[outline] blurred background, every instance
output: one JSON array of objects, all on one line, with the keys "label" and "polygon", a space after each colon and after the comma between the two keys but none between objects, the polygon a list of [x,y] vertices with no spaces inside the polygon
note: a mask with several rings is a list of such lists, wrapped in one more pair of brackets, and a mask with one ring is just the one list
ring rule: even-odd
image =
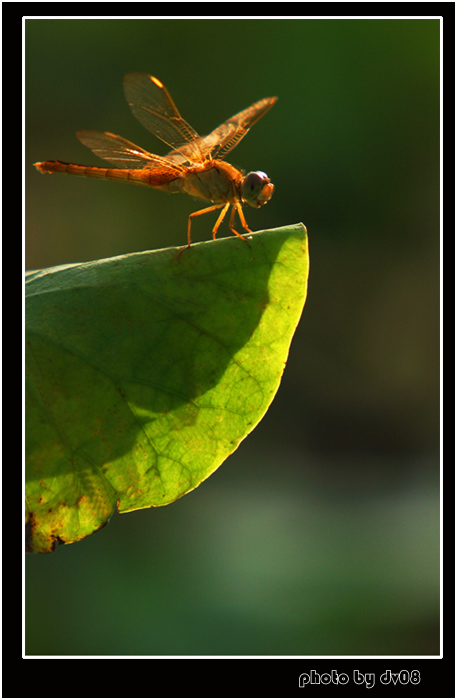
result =
[{"label": "blurred background", "polygon": [[[122,184],[57,175],[41,176],[32,165],[35,161],[58,160],[87,165],[103,165],[74,135],[81,128],[112,131],[157,154],[168,150],[134,119],[122,93],[122,76],[131,71],[149,72],[165,83],[186,120],[202,135],[261,97],[278,95],[278,102],[226,160],[243,170],[265,170],[275,185],[274,197],[266,207],[246,213],[253,231],[303,221],[309,232],[311,268],[308,300],[293,342],[280,390],[265,418],[221,468],[195,491],[170,506],[114,516],[107,528],[78,543],[57,548],[54,554],[26,557],[26,654],[35,655],[431,655],[439,654],[439,152],[439,20],[176,20],[26,20],[26,268],[33,269],[185,243],[187,216],[200,205],[190,198]],[[194,221],[193,240],[209,239],[213,221],[210,214]],[[218,235],[230,235],[225,223]]]}]

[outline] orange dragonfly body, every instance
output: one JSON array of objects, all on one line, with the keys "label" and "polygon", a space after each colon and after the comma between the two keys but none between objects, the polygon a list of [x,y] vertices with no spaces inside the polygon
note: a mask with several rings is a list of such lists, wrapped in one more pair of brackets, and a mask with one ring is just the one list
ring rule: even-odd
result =
[{"label": "orange dragonfly body", "polygon": [[133,113],[143,126],[172,149],[166,156],[159,156],[150,153],[121,137],[111,133],[91,130],[81,131],[76,134],[79,140],[101,158],[113,164],[117,168],[106,168],[76,165],[57,161],[48,161],[33,164],[42,173],[61,173],[129,182],[148,186],[168,192],[184,192],[196,197],[212,202],[212,206],[195,212],[189,216],[187,234],[189,247],[191,243],[191,218],[222,208],[212,232],[214,239],[219,227],[228,210],[232,206],[229,225],[232,232],[241,238],[247,240],[234,227],[234,216],[237,211],[244,230],[251,233],[243,214],[242,205],[246,203],[253,207],[258,208],[267,203],[273,194],[274,186],[263,171],[250,172],[246,175],[222,160],[248,132],[252,125],[262,117],[276,102],[276,97],[262,99],[229,119],[205,137],[201,137],[181,116],[167,89],[157,78],[141,73],[132,73],[125,76],[123,84],[126,98]]}]

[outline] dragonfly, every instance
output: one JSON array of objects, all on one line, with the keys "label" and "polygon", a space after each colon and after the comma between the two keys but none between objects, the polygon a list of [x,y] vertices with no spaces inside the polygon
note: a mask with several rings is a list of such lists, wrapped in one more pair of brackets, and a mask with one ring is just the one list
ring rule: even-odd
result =
[{"label": "dragonfly", "polygon": [[135,118],[150,132],[172,149],[164,156],[153,154],[118,135],[108,132],[85,130],[76,133],[77,138],[97,156],[115,166],[110,168],[86,166],[56,161],[38,162],[34,164],[40,173],[59,173],[128,182],[147,186],[171,193],[183,192],[197,198],[209,201],[212,205],[189,214],[187,231],[188,248],[191,244],[191,223],[195,217],[222,209],[212,230],[213,240],[230,207],[232,207],[229,223],[230,230],[241,239],[247,242],[247,238],[235,229],[234,217],[237,212],[244,231],[250,233],[242,208],[245,203],[256,209],[266,204],[272,197],[274,186],[264,171],[256,171],[245,174],[223,160],[241,140],[255,123],[275,104],[277,97],[264,98],[228,119],[206,136],[202,137],[183,119],[166,87],[158,78],[144,73],[129,73],[123,80],[125,97]]}]

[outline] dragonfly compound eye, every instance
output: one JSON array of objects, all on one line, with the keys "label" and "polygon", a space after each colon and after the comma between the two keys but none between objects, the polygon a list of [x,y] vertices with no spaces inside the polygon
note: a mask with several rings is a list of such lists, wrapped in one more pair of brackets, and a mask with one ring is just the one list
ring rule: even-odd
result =
[{"label": "dragonfly compound eye", "polygon": [[251,206],[257,208],[261,207],[269,201],[273,193],[274,187],[267,175],[261,171],[249,172],[244,179],[242,187],[242,198]]}]

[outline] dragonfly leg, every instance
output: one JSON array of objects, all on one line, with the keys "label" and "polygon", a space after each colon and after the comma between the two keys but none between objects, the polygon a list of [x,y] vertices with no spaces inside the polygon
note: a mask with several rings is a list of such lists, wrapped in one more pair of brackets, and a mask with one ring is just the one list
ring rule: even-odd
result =
[{"label": "dragonfly leg", "polygon": [[237,202],[233,204],[231,216],[230,217],[229,226],[232,232],[248,244],[248,247],[250,247],[248,242],[246,238],[235,230],[234,226],[234,221],[235,211],[237,211],[241,222],[243,226],[247,232],[252,233],[252,232],[247,225],[246,221],[243,214],[241,204]]},{"label": "dragonfly leg", "polygon": [[229,204],[218,204],[195,212],[189,215],[188,222],[188,229],[187,233],[188,241],[188,248],[191,244],[191,221],[194,217],[211,212],[224,207],[224,209],[220,216],[219,216],[215,226],[213,229],[213,238],[215,238],[215,234],[228,208]]},{"label": "dragonfly leg", "polygon": [[[243,227],[248,233],[252,233],[251,229],[248,226],[245,218],[244,215],[241,204],[238,201],[234,206],[234,210],[236,209],[238,213],[240,220],[241,223]],[[234,212],[233,210],[233,218],[234,216]]]},{"label": "dragonfly leg", "polygon": [[216,235],[219,227],[223,220],[227,212],[230,205],[230,203],[226,203],[223,208],[218,218],[214,227],[213,228],[212,233],[213,239],[216,239]]}]

